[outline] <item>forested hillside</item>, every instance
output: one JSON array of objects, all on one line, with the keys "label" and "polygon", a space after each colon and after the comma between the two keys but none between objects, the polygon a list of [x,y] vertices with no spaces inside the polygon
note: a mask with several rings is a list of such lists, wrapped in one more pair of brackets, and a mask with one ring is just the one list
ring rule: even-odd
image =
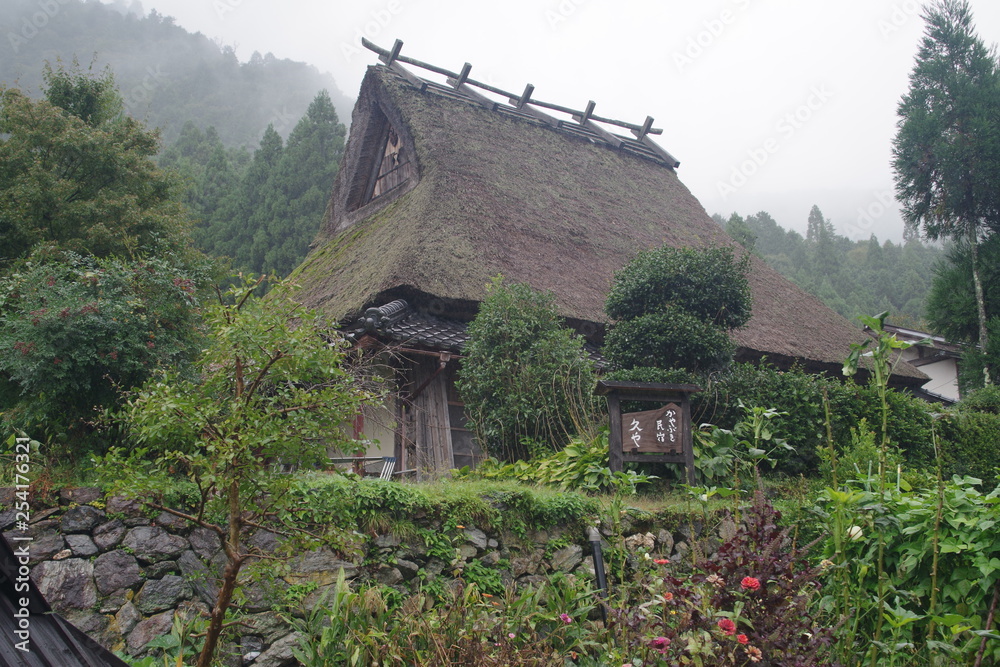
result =
[{"label": "forested hillside", "polygon": [[203,132],[192,123],[185,125],[178,140],[162,152],[159,164],[182,174],[186,186],[183,198],[195,220],[193,235],[195,243],[208,254],[232,258],[235,269],[286,276],[304,259],[309,244],[317,233],[343,152],[346,129],[339,121],[328,93],[321,91],[285,141],[270,125],[253,154],[241,149],[226,149],[214,126]]},{"label": "forested hillside", "polygon": [[112,68],[128,114],[160,129],[165,143],[174,143],[188,120],[203,131],[213,125],[224,146],[256,146],[269,124],[286,137],[320,89],[327,90],[341,118],[347,118],[353,103],[340,92],[331,77],[304,63],[257,54],[244,64],[239,62],[231,46],[219,45],[200,33],[192,34],[154,11],[143,17],[140,2],[118,3],[118,8],[95,1],[61,0],[44,3],[33,0],[4,0],[0,5],[0,35],[4,36],[0,61],[0,85],[17,87],[33,96],[41,96],[43,62],[76,60],[99,71],[108,65]]},{"label": "forested hillside", "polygon": [[817,296],[827,305],[854,322],[858,316],[889,311],[891,323],[918,328],[925,328],[925,306],[934,276],[935,267],[943,258],[943,252],[939,247],[922,243],[917,238],[909,238],[901,244],[890,241],[881,242],[875,237],[860,242],[837,234],[831,222],[825,218],[815,205],[810,212],[806,236],[780,226],[768,213],[763,211],[745,218],[735,213],[727,220],[717,214],[713,217],[729,234],[803,289]]},{"label": "forested hillside", "polygon": [[6,0],[0,7],[0,34],[5,35],[9,48],[0,62],[0,86],[19,89],[29,95],[41,97],[46,67],[60,69],[60,62],[74,72],[103,76],[107,66],[120,92],[125,113],[161,130],[161,150],[156,162],[181,176],[181,198],[194,222],[192,238],[205,253],[230,258],[234,270],[288,275],[301,261],[320,224],[342,152],[346,130],[339,118],[349,113],[352,103],[339,92],[332,78],[303,63],[255,54],[248,63],[240,63],[231,47],[218,45],[200,33],[193,35],[154,11],[145,16],[140,2],[120,0],[112,6],[95,1],[61,0],[44,6],[35,0]]}]

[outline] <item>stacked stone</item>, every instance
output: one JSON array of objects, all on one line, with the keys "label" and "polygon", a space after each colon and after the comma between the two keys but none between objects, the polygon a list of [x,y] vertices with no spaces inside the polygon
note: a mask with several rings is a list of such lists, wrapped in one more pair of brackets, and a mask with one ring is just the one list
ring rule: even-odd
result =
[{"label": "stacked stone", "polygon": [[[216,600],[219,578],[226,562],[217,533],[162,511],[151,519],[139,502],[119,497],[104,498],[97,488],[75,488],[62,491],[59,507],[33,512],[30,529],[31,577],[54,610],[109,649],[137,657],[144,655],[148,641],[171,632],[175,618],[206,617]],[[444,589],[460,586],[463,568],[474,561],[497,572],[502,585],[533,586],[557,572],[594,581],[594,562],[584,535],[559,527],[531,530],[524,536],[492,534],[474,526],[445,527],[424,515],[413,518],[419,527],[445,534],[454,548],[449,558],[433,555],[421,539],[403,539],[391,534],[346,536],[338,554],[325,546],[292,556],[281,574],[240,588],[239,610],[241,623],[234,643],[225,647],[224,663],[231,666],[280,667],[296,664],[291,652],[301,638],[274,608],[299,600],[292,612],[302,617],[332,591],[341,570],[348,581],[379,583],[411,595],[423,585],[439,579]],[[625,516],[614,533],[608,526],[600,527],[603,537],[616,540],[621,536],[634,564],[642,553],[675,559],[686,556],[692,539],[698,539],[701,550],[719,543],[719,537],[700,538],[701,528],[688,523],[673,531]],[[264,529],[246,536],[246,544],[265,554],[277,553],[279,537]],[[0,489],[0,529],[9,530],[15,521],[13,489]],[[722,539],[736,527],[723,522]],[[287,595],[296,584],[306,595]]]}]

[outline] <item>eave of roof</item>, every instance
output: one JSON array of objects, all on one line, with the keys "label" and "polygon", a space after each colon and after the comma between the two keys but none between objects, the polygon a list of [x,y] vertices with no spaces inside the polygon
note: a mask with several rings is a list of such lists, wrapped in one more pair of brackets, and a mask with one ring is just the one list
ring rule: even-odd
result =
[{"label": "eave of roof", "polygon": [[[31,577],[27,579],[28,592],[14,586],[19,577],[18,566],[20,556],[8,542],[5,536],[0,536],[0,628],[3,632],[4,640],[0,645],[0,665],[18,665],[24,667],[127,667],[127,664],[59,615],[53,612]],[[29,614],[30,634],[27,641],[28,651],[23,651],[16,647],[19,639],[14,630],[23,629],[15,615],[22,612],[22,598],[28,598],[29,604],[26,608]],[[22,548],[28,542],[20,542]]]}]

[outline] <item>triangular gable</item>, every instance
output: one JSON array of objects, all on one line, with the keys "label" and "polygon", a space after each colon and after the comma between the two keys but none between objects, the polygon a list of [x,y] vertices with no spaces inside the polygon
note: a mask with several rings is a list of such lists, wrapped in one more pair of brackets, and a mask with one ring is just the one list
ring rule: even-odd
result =
[{"label": "triangular gable", "polygon": [[352,136],[357,135],[357,141],[349,140],[348,151],[352,154],[343,164],[344,174],[338,176],[336,188],[339,194],[332,199],[339,215],[353,219],[357,216],[368,216],[403,192],[415,185],[419,171],[413,143],[407,128],[395,109],[372,95],[358,101],[352,121]]},{"label": "triangular gable", "polygon": [[377,170],[374,174],[368,187],[369,192],[365,204],[393,190],[406,182],[410,175],[412,165],[411,160],[412,150],[404,147],[401,138],[392,126],[386,122],[385,138],[381,152],[382,158],[377,164]]}]

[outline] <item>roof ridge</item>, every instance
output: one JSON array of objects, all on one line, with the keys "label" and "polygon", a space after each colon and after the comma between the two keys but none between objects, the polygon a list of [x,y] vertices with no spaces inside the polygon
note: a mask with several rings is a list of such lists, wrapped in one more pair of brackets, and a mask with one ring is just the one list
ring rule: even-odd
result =
[{"label": "roof ridge", "polygon": [[[641,125],[599,116],[593,113],[597,103],[590,99],[585,110],[577,110],[533,98],[534,86],[529,83],[520,95],[515,94],[470,78],[471,64],[465,63],[460,74],[400,54],[403,42],[397,38],[391,50],[384,49],[362,37],[362,45],[377,54],[384,68],[423,92],[431,92],[486,108],[492,111],[520,117],[536,124],[543,125],[567,135],[585,139],[596,144],[602,144],[657,163],[672,169],[679,167],[680,162],[668,152],[648,137],[652,134],[662,134],[662,128],[653,128],[653,117],[648,116]],[[406,63],[445,76],[448,85],[437,83],[417,76],[399,64]],[[601,127],[598,123],[629,129],[635,138],[615,134]],[[473,89],[479,88],[507,99],[508,104],[493,100]],[[567,114],[571,120],[561,120],[540,109]]]}]

